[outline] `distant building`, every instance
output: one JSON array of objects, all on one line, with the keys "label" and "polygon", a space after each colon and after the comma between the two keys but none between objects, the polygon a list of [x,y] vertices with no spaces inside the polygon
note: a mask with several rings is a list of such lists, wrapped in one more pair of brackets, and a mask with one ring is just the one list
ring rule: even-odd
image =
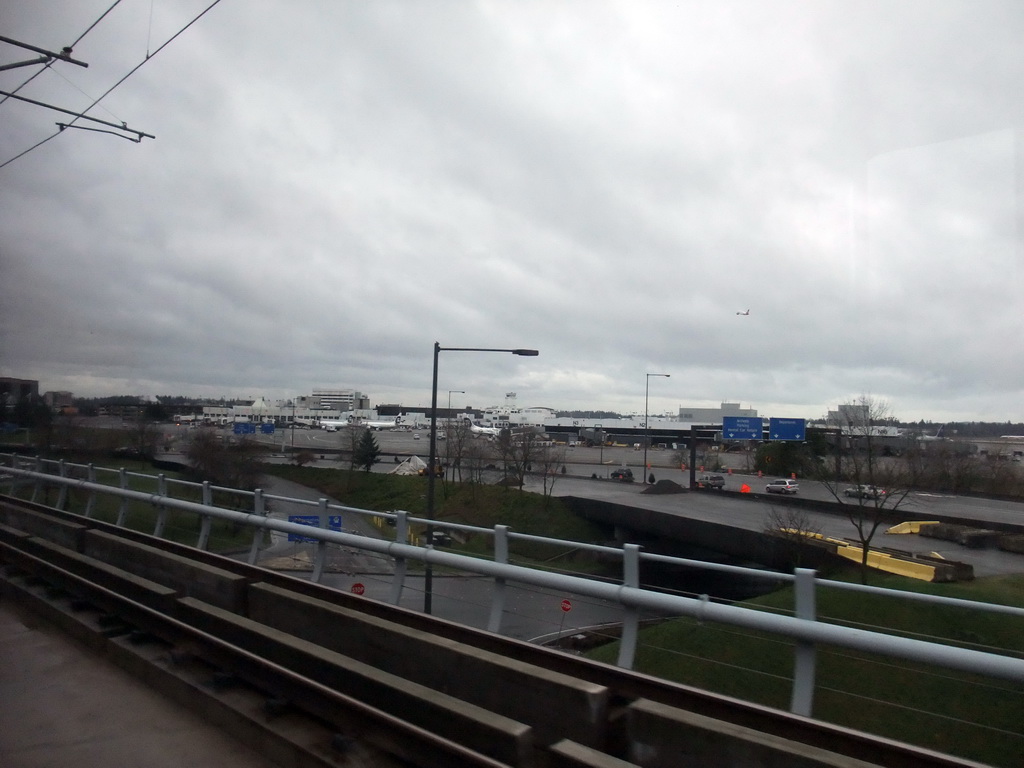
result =
[{"label": "distant building", "polygon": [[73,393],[65,391],[49,391],[43,394],[43,399],[47,406],[56,411],[68,411],[74,408],[74,400]]},{"label": "distant building", "polygon": [[679,407],[678,421],[703,424],[721,424],[723,417],[733,417],[758,418],[757,409],[742,408],[739,403],[722,402],[719,408],[687,407]]},{"label": "distant building", "polygon": [[367,395],[351,389],[342,390],[324,389],[315,389],[310,396],[300,396],[296,401],[296,406],[316,410],[326,410],[342,412],[369,409],[369,399]]},{"label": "distant building", "polygon": [[39,397],[39,383],[35,380],[28,380],[6,377],[0,377],[0,402],[12,405],[22,400],[29,399],[35,399]]}]

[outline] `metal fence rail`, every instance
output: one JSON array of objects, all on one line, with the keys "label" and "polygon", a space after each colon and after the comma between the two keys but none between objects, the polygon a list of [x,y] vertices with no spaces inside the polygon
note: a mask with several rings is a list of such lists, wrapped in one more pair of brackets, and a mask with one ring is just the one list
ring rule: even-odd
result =
[{"label": "metal fence rail", "polygon": [[[312,579],[318,582],[323,572],[327,545],[334,544],[391,558],[395,564],[390,600],[397,605],[404,589],[410,560],[494,579],[488,629],[500,634],[507,582],[567,591],[620,605],[622,628],[618,666],[632,668],[635,658],[641,611],[695,618],[780,636],[796,643],[790,711],[811,717],[816,669],[816,646],[824,644],[942,667],[1016,683],[1024,683],[1024,659],[818,621],[815,605],[818,585],[1023,617],[1024,609],[818,579],[814,571],[800,568],[793,575],[644,553],[639,545],[627,544],[620,548],[516,533],[501,525],[488,529],[417,518],[403,511],[385,513],[332,504],[326,498],[312,501],[248,492],[156,476],[0,453],[0,485],[19,487],[32,486],[32,502],[48,487],[58,488],[57,509],[66,509],[70,489],[87,493],[84,516],[91,516],[98,495],[108,495],[121,501],[116,525],[124,526],[129,501],[150,505],[156,511],[155,536],[164,536],[168,510],[196,514],[202,522],[195,547],[207,549],[212,519],[225,520],[254,529],[247,562],[254,565],[266,530],[317,540]],[[695,598],[642,589],[639,582],[640,564],[645,560],[723,571],[750,577],[794,581],[795,613],[793,617],[713,602],[706,595]],[[509,542],[520,539],[621,557],[622,575],[620,584],[508,563]],[[493,561],[409,543],[413,524],[493,536]],[[393,540],[328,529],[329,517],[342,513],[389,520],[395,524]],[[311,507],[319,523],[319,528],[269,517],[267,503],[273,499]],[[235,496],[239,501],[235,509],[215,506],[212,501],[214,491]],[[193,501],[170,496],[172,486],[201,500]],[[133,479],[156,488],[156,492],[131,489]],[[99,475],[109,473],[116,486],[99,482]]]}]

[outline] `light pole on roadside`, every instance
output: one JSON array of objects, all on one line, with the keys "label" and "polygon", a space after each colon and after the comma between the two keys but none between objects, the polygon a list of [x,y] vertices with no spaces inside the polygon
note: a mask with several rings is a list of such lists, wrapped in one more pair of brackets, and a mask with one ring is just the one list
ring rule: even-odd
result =
[{"label": "light pole on roadside", "polygon": [[[433,370],[431,404],[428,476],[427,503],[426,516],[428,521],[426,532],[427,544],[431,546],[433,537],[434,502],[437,456],[436,451],[437,421],[438,364],[440,351],[477,352],[492,352],[507,353],[520,356],[538,356],[538,350],[532,349],[465,348],[440,346],[439,342],[435,342],[433,354]],[[425,569],[424,594],[424,613],[431,614],[432,610],[432,565],[428,562]]]},{"label": "light pole on roadside", "polygon": [[652,376],[669,378],[670,374],[656,373],[646,373],[645,404],[645,414],[644,427],[645,431],[643,469],[644,476],[643,481],[646,485],[648,481],[647,451],[650,437],[648,408],[649,400],[649,381]]}]

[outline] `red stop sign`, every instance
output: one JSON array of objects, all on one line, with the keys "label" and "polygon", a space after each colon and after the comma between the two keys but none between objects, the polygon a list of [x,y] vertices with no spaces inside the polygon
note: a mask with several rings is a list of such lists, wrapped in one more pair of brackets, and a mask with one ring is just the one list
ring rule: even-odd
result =
[{"label": "red stop sign", "polygon": [[351,587],[351,593],[358,595],[363,595],[365,591],[364,584],[356,582]]},{"label": "red stop sign", "polygon": [[568,612],[572,610],[572,605],[571,600],[565,599],[561,601],[561,610],[564,612]]}]

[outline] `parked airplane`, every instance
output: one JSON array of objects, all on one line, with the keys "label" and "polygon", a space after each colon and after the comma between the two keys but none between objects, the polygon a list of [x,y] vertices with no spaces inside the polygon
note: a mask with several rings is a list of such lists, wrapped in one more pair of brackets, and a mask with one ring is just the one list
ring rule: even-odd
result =
[{"label": "parked airplane", "polygon": [[481,436],[497,437],[500,433],[502,429],[495,427],[484,427],[476,424],[469,418],[467,417],[463,419],[467,424],[471,434]]},{"label": "parked airplane", "polygon": [[333,432],[346,427],[351,426],[354,422],[354,416],[350,414],[346,419],[342,413],[343,420],[325,420],[323,419],[318,422],[320,427],[329,432]]},{"label": "parked airplane", "polygon": [[360,420],[355,422],[357,426],[363,426],[368,428],[373,431],[386,430],[394,429],[403,425],[403,418],[404,414],[399,414],[392,420],[368,420],[364,421]]},{"label": "parked airplane", "polygon": [[356,427],[366,427],[373,431],[394,429],[400,426],[405,426],[403,420],[404,414],[400,414],[393,419],[389,420],[365,420],[358,416],[350,413],[349,415],[342,414],[344,420],[320,420],[319,425],[327,431],[336,431],[343,428],[351,426]]}]

